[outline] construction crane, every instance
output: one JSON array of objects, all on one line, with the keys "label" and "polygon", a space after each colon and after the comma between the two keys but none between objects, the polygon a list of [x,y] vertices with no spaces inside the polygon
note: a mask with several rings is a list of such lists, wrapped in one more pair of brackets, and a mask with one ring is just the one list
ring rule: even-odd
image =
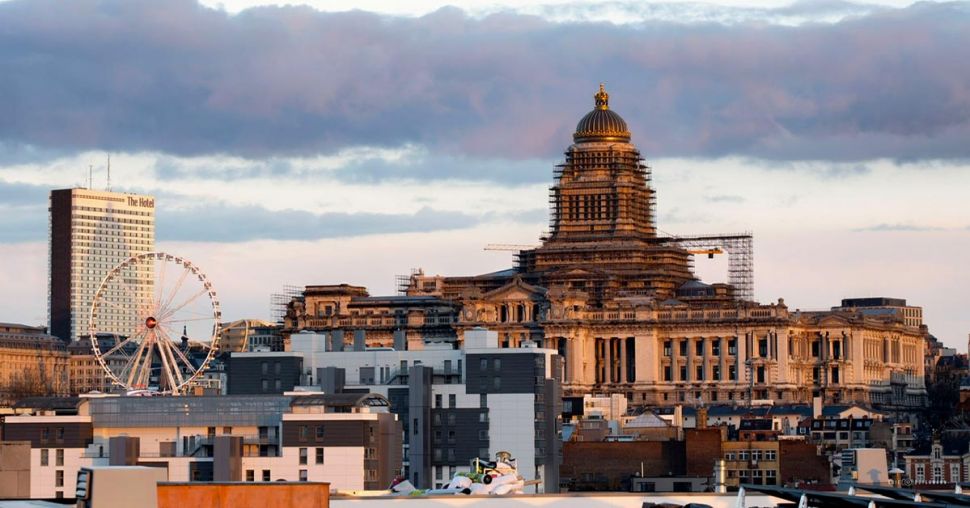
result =
[{"label": "construction crane", "polygon": [[687,249],[687,252],[693,255],[701,254],[702,255],[707,255],[708,259],[713,259],[715,255],[724,254],[724,252],[721,248],[713,247],[715,248],[701,249]]},{"label": "construction crane", "polygon": [[537,245],[527,244],[487,244],[483,250],[488,251],[517,251],[533,249],[538,247]]}]

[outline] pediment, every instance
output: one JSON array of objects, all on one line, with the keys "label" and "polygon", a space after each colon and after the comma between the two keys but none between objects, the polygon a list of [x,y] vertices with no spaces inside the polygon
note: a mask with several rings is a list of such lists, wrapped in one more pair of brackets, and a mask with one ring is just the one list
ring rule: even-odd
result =
[{"label": "pediment", "polygon": [[508,284],[482,295],[482,299],[487,300],[501,300],[505,301],[512,300],[535,300],[544,298],[547,290],[544,288],[526,283],[520,277],[516,276]]}]

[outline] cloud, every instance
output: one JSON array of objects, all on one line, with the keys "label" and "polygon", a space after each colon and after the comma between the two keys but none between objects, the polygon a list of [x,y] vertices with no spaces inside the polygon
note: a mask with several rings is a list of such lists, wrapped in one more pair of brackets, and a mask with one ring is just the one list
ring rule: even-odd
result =
[{"label": "cloud", "polygon": [[705,201],[712,203],[742,203],[746,201],[744,197],[736,195],[711,195],[704,197]]},{"label": "cloud", "polygon": [[[970,43],[970,6],[962,3],[921,3],[905,9],[865,9],[838,22],[782,26],[751,21],[682,23],[652,20],[620,26],[598,22],[557,22],[509,11],[476,18],[450,7],[416,18],[385,16],[361,12],[325,13],[304,7],[260,7],[234,15],[185,0],[160,3],[149,0],[15,0],[0,5],[0,108],[0,144],[46,150],[158,151],[180,156],[214,154],[259,158],[327,155],[355,146],[395,148],[412,144],[457,161],[486,157],[522,161],[555,158],[568,142],[577,120],[592,107],[591,93],[599,80],[607,83],[612,106],[625,117],[646,157],[739,155],[779,160],[970,159],[970,66],[960,64]],[[799,4],[778,15],[802,15],[808,4]],[[851,4],[830,3],[828,9],[847,10]],[[361,179],[385,169],[363,168]]]},{"label": "cloud", "polygon": [[[256,240],[314,240],[332,238],[343,238],[381,234],[440,231],[469,228],[486,221],[536,222],[537,210],[476,215],[424,207],[412,213],[315,213],[304,210],[270,210],[257,206],[234,206],[223,203],[203,204],[184,196],[161,193],[154,195],[164,197],[164,202],[181,206],[167,206],[156,211],[156,241],[241,242]],[[0,243],[43,241],[47,239],[47,188],[39,185],[0,182]]]},{"label": "cloud", "polygon": [[871,226],[853,229],[856,232],[919,232],[938,231],[943,230],[943,228],[930,226],[924,226],[909,224],[895,223],[897,224],[879,224]]},{"label": "cloud", "polygon": [[350,213],[330,213],[316,214],[300,210],[272,211],[257,207],[212,206],[181,210],[174,210],[158,215],[156,228],[159,241],[241,242],[253,240],[313,240],[327,238],[340,238],[380,234],[462,229],[476,225],[480,221],[476,217],[460,213],[423,208],[412,214]]}]

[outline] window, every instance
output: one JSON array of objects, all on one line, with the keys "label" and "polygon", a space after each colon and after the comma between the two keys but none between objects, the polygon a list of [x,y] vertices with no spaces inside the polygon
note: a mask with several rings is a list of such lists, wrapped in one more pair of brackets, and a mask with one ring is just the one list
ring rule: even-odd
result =
[{"label": "window", "polygon": [[501,359],[497,358],[493,360],[493,368],[496,372],[497,371],[501,370]]},{"label": "window", "polygon": [[452,426],[456,424],[456,417],[454,413],[449,413],[447,416],[447,422],[449,426]]},{"label": "window", "polygon": [[269,387],[268,380],[266,379],[262,379],[261,382],[261,387],[263,392],[267,392],[269,391]]},{"label": "window", "polygon": [[665,365],[663,369],[663,380],[666,381],[671,381],[671,366],[667,365]]},{"label": "window", "polygon": [[281,381],[280,379],[276,379],[274,382],[274,387],[276,392],[282,391],[282,386]]},{"label": "window", "polygon": [[727,452],[725,455],[725,460],[728,461],[734,461],[735,459],[735,454],[732,452]]},{"label": "window", "polygon": [[670,340],[666,340],[663,344],[663,356],[669,357],[672,353],[671,348],[671,342]]},{"label": "window", "polygon": [[480,360],[480,370],[482,371],[486,371],[488,367],[488,363],[487,359],[484,358]]},{"label": "window", "polygon": [[737,338],[733,338],[728,340],[728,354],[731,355],[736,355],[737,353]]},{"label": "window", "polygon": [[271,481],[271,470],[267,469],[263,469],[265,470],[262,470],[262,481],[266,482]]},{"label": "window", "polygon": [[449,394],[449,407],[451,408],[455,408],[456,406],[456,394]]},{"label": "window", "polygon": [[768,342],[766,338],[761,338],[763,339],[759,339],[759,357],[768,357]]},{"label": "window", "polygon": [[227,426],[223,427],[223,434],[226,435],[231,435],[232,433],[232,427],[230,426]]},{"label": "window", "polygon": [[915,469],[916,483],[921,484],[925,483],[925,475],[924,464],[916,464]]},{"label": "window", "polygon": [[712,356],[720,356],[721,353],[720,348],[720,339],[715,339],[712,343]]},{"label": "window", "polygon": [[324,426],[320,425],[319,425],[315,427],[315,434],[316,440],[321,441],[324,437]]},{"label": "window", "polygon": [[687,379],[688,373],[686,365],[680,367],[680,374],[679,381],[686,381]]},{"label": "window", "polygon": [[304,482],[308,481],[308,471],[305,469],[300,469],[299,472],[299,480],[300,482]]},{"label": "window", "polygon": [[447,443],[450,444],[455,444],[456,442],[456,431],[452,430],[449,430],[448,433]]},{"label": "window", "polygon": [[249,482],[254,482],[255,480],[255,474],[254,470],[250,469],[246,471],[246,481]]},{"label": "window", "polygon": [[942,483],[943,479],[942,466],[936,465],[938,466],[933,466],[933,472],[932,479],[933,483]]},{"label": "window", "polygon": [[55,466],[59,467],[63,467],[64,465],[64,449],[57,449],[55,455]]},{"label": "window", "polygon": [[494,389],[498,390],[501,389],[501,378],[497,376],[493,378],[493,385]]},{"label": "window", "polygon": [[698,340],[700,341],[695,342],[695,355],[698,356],[703,356],[704,354],[704,341],[702,340]]},{"label": "window", "polygon": [[950,464],[950,478],[949,483],[957,483],[962,481],[960,468],[960,464],[956,463]]},{"label": "window", "polygon": [[751,460],[753,461],[757,461],[761,459],[761,451],[759,450],[754,450],[750,452]]},{"label": "window", "polygon": [[481,394],[480,395],[480,402],[479,407],[484,409],[488,407],[487,396],[487,394],[483,393]]},{"label": "window", "polygon": [[479,440],[483,441],[487,441],[489,438],[488,434],[488,430],[482,429],[483,430],[479,430]]},{"label": "window", "polygon": [[442,406],[442,395],[437,393],[434,397],[434,407],[437,408],[441,408]]},{"label": "window", "polygon": [[482,423],[486,423],[488,420],[487,416],[487,412],[482,411],[484,412],[479,413],[479,422]]},{"label": "window", "polygon": [[696,373],[695,380],[703,380],[704,378],[704,370],[703,366],[699,365],[697,365],[695,371],[696,369],[695,375]]},{"label": "window", "polygon": [[318,464],[324,464],[324,448],[319,447],[315,449],[315,463]]},{"label": "window", "polygon": [[62,470],[56,470],[55,473],[55,487],[63,487],[64,485],[64,471]]},{"label": "window", "polygon": [[45,427],[41,429],[41,441],[44,442],[49,441],[50,437],[50,429]]},{"label": "window", "polygon": [[719,365],[715,365],[713,366],[712,367],[712,380],[716,381],[720,381],[720,367]]},{"label": "window", "polygon": [[41,449],[40,452],[40,465],[43,466],[48,466],[49,464],[49,450],[47,449]]},{"label": "window", "polygon": [[679,342],[679,355],[682,356],[687,356],[688,347],[687,346],[687,341],[688,340],[684,339]]},{"label": "window", "polygon": [[307,441],[308,437],[308,425],[304,425],[299,428],[299,438],[300,442]]},{"label": "window", "polygon": [[438,480],[442,480],[443,478],[443,472],[444,468],[442,467],[434,467],[435,475],[435,479]]},{"label": "window", "polygon": [[731,365],[729,366],[728,375],[728,379],[731,381],[737,380],[737,369],[736,365]]},{"label": "window", "polygon": [[299,448],[299,464],[302,465],[306,465],[308,462],[308,452],[307,448]]},{"label": "window", "polygon": [[277,360],[274,364],[274,372],[277,376],[278,375],[281,373],[281,363],[278,361]]},{"label": "window", "polygon": [[757,382],[760,383],[764,383],[765,381],[765,370],[764,366],[758,366],[757,369]]},{"label": "window", "polygon": [[776,459],[776,451],[772,450],[766,450],[764,453],[764,460],[769,461],[775,461]]},{"label": "window", "polygon": [[261,372],[263,375],[267,375],[268,373],[268,362],[264,361],[262,362],[261,363]]},{"label": "window", "polygon": [[58,427],[56,430],[56,438],[57,442],[63,442],[65,435],[65,429],[62,427]]}]

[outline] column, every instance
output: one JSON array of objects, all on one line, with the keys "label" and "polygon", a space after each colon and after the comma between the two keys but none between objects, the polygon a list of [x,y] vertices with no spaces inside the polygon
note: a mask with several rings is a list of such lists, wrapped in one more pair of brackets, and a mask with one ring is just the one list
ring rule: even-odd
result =
[{"label": "column", "polygon": [[578,349],[577,339],[573,337],[566,338],[566,382],[575,382],[576,380],[577,373],[581,368],[581,355],[577,354]]},{"label": "column", "polygon": [[662,363],[662,355],[657,353],[661,351],[661,346],[658,339],[651,335],[639,335],[635,337],[636,348],[635,353],[635,360],[637,381],[652,382],[657,382],[660,378],[660,371]]}]

